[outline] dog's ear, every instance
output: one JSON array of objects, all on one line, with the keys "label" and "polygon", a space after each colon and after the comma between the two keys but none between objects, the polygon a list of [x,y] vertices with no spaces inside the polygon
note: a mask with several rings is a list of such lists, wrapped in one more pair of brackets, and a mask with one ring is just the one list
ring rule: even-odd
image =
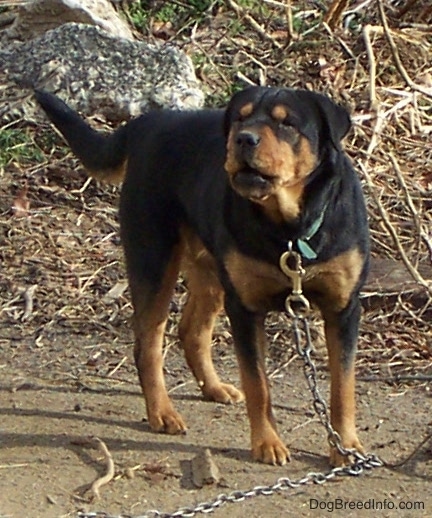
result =
[{"label": "dog's ear", "polygon": [[223,129],[225,137],[228,137],[228,135],[230,131],[233,120],[233,115],[235,111],[233,101],[232,103],[232,99],[229,104],[227,106],[225,110],[223,122]]},{"label": "dog's ear", "polygon": [[342,106],[336,103],[326,96],[314,92],[315,101],[319,110],[325,121],[325,125],[324,131],[326,131],[334,147],[337,149],[341,148],[340,144],[342,140],[348,132],[351,127],[351,120],[348,111]]}]

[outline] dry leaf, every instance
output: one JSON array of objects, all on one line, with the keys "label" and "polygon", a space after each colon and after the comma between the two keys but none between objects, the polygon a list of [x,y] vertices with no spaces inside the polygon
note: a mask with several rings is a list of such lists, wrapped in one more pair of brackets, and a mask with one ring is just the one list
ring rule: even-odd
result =
[{"label": "dry leaf", "polygon": [[126,290],[128,286],[128,282],[126,281],[119,281],[110,289],[108,293],[106,293],[102,300],[106,303],[111,303],[113,302],[123,295],[124,291]]},{"label": "dry leaf", "polygon": [[168,21],[169,22],[154,21],[151,28],[152,32],[152,33],[155,37],[160,38],[164,40],[167,40],[175,35],[175,31],[174,31],[172,23]]},{"label": "dry leaf", "polygon": [[18,193],[18,194],[14,200],[12,207],[15,216],[19,218],[28,217],[29,213],[30,206],[30,202],[27,197],[28,190],[28,186],[26,184]]},{"label": "dry leaf", "polygon": [[319,57],[318,62],[320,69],[319,75],[323,79],[328,83],[332,85],[335,89],[340,90],[344,85],[344,79],[345,65],[344,63],[338,64],[332,64],[327,61],[324,57]]}]

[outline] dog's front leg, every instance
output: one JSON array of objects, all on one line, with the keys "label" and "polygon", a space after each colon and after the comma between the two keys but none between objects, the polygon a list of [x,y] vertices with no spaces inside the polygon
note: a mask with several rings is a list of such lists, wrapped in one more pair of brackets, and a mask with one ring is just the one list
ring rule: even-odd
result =
[{"label": "dog's front leg", "polygon": [[[324,312],[325,330],[331,377],[331,399],[330,403],[331,413],[331,423],[334,429],[339,433],[343,446],[349,449],[354,448],[363,453],[363,448],[357,436],[355,418],[356,413],[355,396],[355,359],[360,313],[359,301],[354,298],[346,309],[338,313],[328,311]],[[339,466],[349,464],[349,458],[343,456],[332,446],[330,454],[330,463],[335,466]]]},{"label": "dog's front leg", "polygon": [[289,451],[278,435],[272,409],[269,386],[265,370],[265,348],[266,350],[264,323],[265,314],[255,313],[246,309],[235,295],[227,296],[226,303],[226,310],[230,319],[240,370],[242,386],[246,397],[246,402],[251,431],[252,454],[254,459],[265,463],[284,465],[289,459]]}]

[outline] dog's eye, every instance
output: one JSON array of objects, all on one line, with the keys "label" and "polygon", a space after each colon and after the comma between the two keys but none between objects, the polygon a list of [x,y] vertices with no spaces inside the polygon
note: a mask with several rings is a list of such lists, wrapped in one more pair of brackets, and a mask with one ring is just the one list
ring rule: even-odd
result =
[{"label": "dog's eye", "polygon": [[292,121],[286,119],[279,122],[278,127],[278,131],[279,137],[291,143],[294,144],[299,141],[300,135],[299,131]]},{"label": "dog's eye", "polygon": [[247,117],[251,116],[249,114],[247,115],[240,113],[238,113],[235,119],[237,123],[238,122],[243,122],[249,118]]},{"label": "dog's eye", "polygon": [[279,130],[285,134],[289,135],[293,137],[297,135],[298,135],[298,130],[291,120],[287,119],[283,119],[285,120],[279,122],[278,126]]},{"label": "dog's eye", "polygon": [[285,119],[279,122],[279,127],[281,128],[285,128],[285,129],[289,128],[291,129],[295,129],[292,123],[289,119]]}]

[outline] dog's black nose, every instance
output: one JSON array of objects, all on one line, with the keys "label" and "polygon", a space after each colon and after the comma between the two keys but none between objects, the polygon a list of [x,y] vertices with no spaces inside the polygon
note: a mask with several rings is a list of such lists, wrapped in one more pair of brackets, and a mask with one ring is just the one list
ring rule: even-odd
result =
[{"label": "dog's black nose", "polygon": [[248,148],[252,148],[257,146],[259,144],[260,140],[260,136],[255,133],[254,133],[247,131],[243,131],[243,132],[238,133],[236,141],[237,145]]}]

